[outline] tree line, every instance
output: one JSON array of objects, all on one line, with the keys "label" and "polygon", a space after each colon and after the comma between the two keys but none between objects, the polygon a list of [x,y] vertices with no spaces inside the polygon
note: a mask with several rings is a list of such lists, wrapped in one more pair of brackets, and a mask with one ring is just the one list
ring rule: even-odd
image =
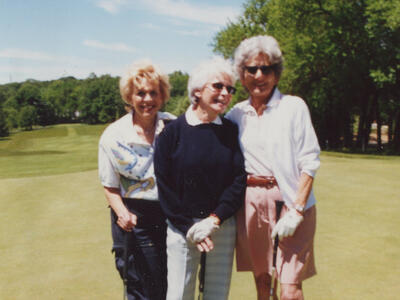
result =
[{"label": "tree line", "polygon": [[[400,1],[390,0],[247,0],[243,6],[244,10],[241,16],[230,22],[216,34],[212,41],[213,51],[231,59],[235,49],[244,38],[260,34],[270,34],[279,41],[284,57],[284,71],[278,86],[282,92],[301,96],[308,104],[322,149],[335,149],[357,151],[366,151],[370,143],[371,123],[376,122],[377,141],[375,151],[400,154]],[[0,85],[0,135],[7,135],[9,130],[14,128],[29,129],[36,125],[46,125],[69,122],[80,122],[91,124],[112,122],[126,112],[118,90],[118,77],[91,75],[83,81],[70,77],[44,82],[29,80],[24,82]],[[171,99],[163,109],[178,115],[185,111],[189,103],[186,90],[188,74],[178,71],[170,73]],[[248,97],[246,91],[237,83],[238,92],[234,95],[233,104]],[[382,126],[387,125],[388,144],[382,142]]]},{"label": "tree line", "polygon": [[[127,108],[120,96],[118,84],[119,78],[108,75],[96,76],[93,72],[88,78],[81,80],[71,77],[67,77],[56,80],[46,81],[27,80],[21,83],[12,83],[0,85],[0,136],[7,136],[12,129],[31,130],[35,126],[45,126],[54,124],[79,122],[89,124],[99,124],[112,122],[125,114]],[[184,111],[189,104],[186,90],[188,75],[179,71],[169,74],[171,86],[171,97],[164,109],[178,115]]]},{"label": "tree line", "polygon": [[269,34],[277,39],[283,51],[284,59],[284,72],[278,87],[284,92],[301,96],[308,104],[320,143],[323,148],[348,149],[355,151],[364,151],[370,142],[371,124],[375,121],[377,125],[377,143],[376,150],[381,151],[383,146],[382,139],[382,125],[388,125],[388,145],[386,152],[400,152],[400,1],[392,0],[249,0],[244,5],[244,13],[235,21],[230,23],[215,35],[212,43],[215,52],[231,58],[235,49],[244,38],[260,34]]}]

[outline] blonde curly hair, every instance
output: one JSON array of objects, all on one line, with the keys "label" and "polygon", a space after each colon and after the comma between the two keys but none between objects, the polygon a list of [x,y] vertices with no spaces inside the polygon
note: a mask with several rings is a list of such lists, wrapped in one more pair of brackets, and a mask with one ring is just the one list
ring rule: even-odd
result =
[{"label": "blonde curly hair", "polygon": [[120,92],[121,96],[125,103],[131,106],[131,97],[134,92],[135,88],[139,87],[145,79],[146,80],[156,85],[159,85],[159,88],[163,102],[164,104],[168,101],[170,94],[170,87],[168,75],[163,74],[158,66],[154,65],[150,60],[146,59],[144,60],[135,61],[128,69],[123,76],[121,76],[119,83]]}]

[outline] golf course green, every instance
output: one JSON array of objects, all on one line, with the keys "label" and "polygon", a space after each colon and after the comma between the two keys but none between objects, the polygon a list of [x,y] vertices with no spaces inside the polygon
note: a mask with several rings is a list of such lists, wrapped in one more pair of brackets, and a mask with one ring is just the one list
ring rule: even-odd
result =
[{"label": "golf course green", "polygon": [[[0,298],[6,300],[29,299],[122,299],[122,283],[115,269],[111,248],[111,238],[109,222],[109,212],[97,175],[97,142],[105,125],[64,124],[15,134],[0,140],[0,257]],[[400,157],[344,154],[333,152],[323,152],[321,156],[321,168],[317,174],[314,188],[317,199],[317,232],[315,242],[316,259],[318,275],[304,282],[305,298],[317,300],[398,299],[400,292]],[[257,299],[251,273],[233,272],[230,300]]]}]

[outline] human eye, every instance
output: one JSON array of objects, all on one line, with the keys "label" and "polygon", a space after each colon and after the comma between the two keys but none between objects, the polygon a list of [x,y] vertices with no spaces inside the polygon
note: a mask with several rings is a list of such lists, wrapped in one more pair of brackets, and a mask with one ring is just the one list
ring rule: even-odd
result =
[{"label": "human eye", "polygon": [[146,93],[142,90],[139,90],[136,94],[138,95],[136,96],[143,97],[144,97]]},{"label": "human eye", "polygon": [[150,93],[151,98],[152,97],[156,97],[158,94],[158,92],[154,90],[153,89]]}]

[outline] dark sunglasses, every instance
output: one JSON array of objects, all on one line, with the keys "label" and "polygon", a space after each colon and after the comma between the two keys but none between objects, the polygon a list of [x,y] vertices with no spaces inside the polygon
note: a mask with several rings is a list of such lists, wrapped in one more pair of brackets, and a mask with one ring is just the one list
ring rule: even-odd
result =
[{"label": "dark sunglasses", "polygon": [[215,90],[219,90],[220,91],[225,87],[228,93],[233,95],[234,93],[235,95],[236,89],[236,88],[232,86],[227,85],[226,87],[223,83],[217,82],[211,85]]},{"label": "dark sunglasses", "polygon": [[263,74],[266,75],[272,74],[272,72],[275,72],[276,66],[277,65],[273,65],[265,66],[267,65],[263,65],[261,66],[245,66],[245,70],[251,74],[256,74],[259,69],[260,69]]}]

